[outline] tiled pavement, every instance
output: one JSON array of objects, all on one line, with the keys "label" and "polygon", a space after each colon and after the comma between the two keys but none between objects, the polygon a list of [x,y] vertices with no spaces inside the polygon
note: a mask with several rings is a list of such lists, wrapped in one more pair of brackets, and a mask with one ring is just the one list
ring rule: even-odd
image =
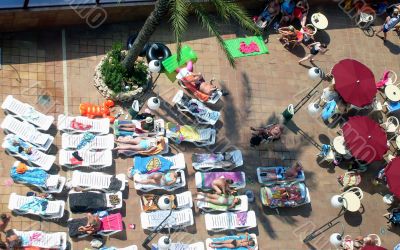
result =
[{"label": "tiled pavement", "polygon": [[[319,144],[335,137],[335,130],[327,128],[320,120],[310,117],[303,107],[295,116],[281,141],[259,149],[252,149],[247,145],[250,135],[249,126],[265,125],[276,119],[289,103],[297,103],[315,83],[308,79],[306,68],[297,64],[297,60],[305,54],[304,48],[298,46],[293,53],[285,50],[277,40],[277,35],[270,35],[268,46],[271,54],[238,59],[236,69],[231,68],[213,39],[193,21],[184,41],[200,55],[194,71],[202,72],[207,79],[215,77],[221,87],[228,89],[230,93],[217,108],[223,113],[221,121],[218,125],[217,145],[208,149],[218,151],[233,147],[239,147],[244,155],[244,169],[251,180],[247,187],[258,195],[259,186],[256,182],[255,167],[268,165],[289,164],[296,160],[303,162],[306,173],[306,182],[309,187],[312,201],[310,206],[280,210],[279,216],[275,210],[263,208],[259,200],[250,206],[258,214],[257,232],[261,250],[268,249],[330,249],[328,238],[333,231],[341,231],[339,226],[334,227],[306,245],[301,242],[306,234],[334,218],[339,211],[330,207],[329,200],[331,196],[340,192],[336,178],[344,169],[321,167],[316,159],[317,149],[301,135],[301,130]],[[0,45],[2,49],[3,67],[0,71],[1,101],[9,94],[36,106],[39,110],[55,116],[66,111],[71,114],[78,114],[78,106],[83,100],[101,104],[104,100],[91,84],[94,68],[114,42],[125,42],[127,35],[141,26],[137,22],[103,26],[95,31],[86,27],[66,29],[66,72],[63,68],[62,30],[5,34],[0,37]],[[350,57],[359,60],[370,67],[377,79],[386,68],[400,73],[398,38],[391,33],[386,47],[379,38],[366,37],[360,29],[353,27],[349,19],[335,7],[326,7],[323,11],[330,20],[330,29],[318,33],[317,38],[329,42],[330,51],[325,55],[316,57],[316,64],[328,71],[339,59]],[[382,201],[382,195],[388,193],[386,189],[372,186],[370,180],[375,167],[363,179],[361,185],[365,193],[362,203],[364,208],[362,213],[346,214],[338,219],[345,225],[345,233],[354,236],[376,233],[382,238],[383,245],[390,249],[399,241],[399,231],[389,231],[382,215],[389,209]],[[126,231],[107,239],[107,245],[122,246],[133,244],[139,245],[146,236],[141,229],[139,216],[140,208],[138,195],[130,181],[123,212]],[[8,183],[10,166],[15,159],[1,151],[1,161],[0,190],[1,212],[9,212],[7,207],[10,192],[23,194],[30,190],[27,186]],[[49,231],[65,231],[65,221],[43,221],[35,217],[13,216],[10,228],[27,230],[34,229]],[[205,231],[204,216],[195,209],[195,225],[185,232],[173,233],[173,239],[188,242],[202,241],[209,236]],[[165,102],[170,103],[179,86],[161,75],[157,81],[155,91]],[[188,188],[194,193],[194,172],[190,164],[190,156],[193,151],[203,152],[207,149],[197,149],[187,144],[172,147],[173,152],[184,151],[188,169]],[[171,44],[173,40],[168,25],[162,25],[151,39]],[[125,173],[132,160],[117,159],[112,167],[106,171],[112,173]],[[230,38],[243,33],[233,25],[222,24],[225,38]],[[178,116],[177,111],[164,104],[159,114],[167,120],[171,120],[174,114]],[[88,240],[73,241],[73,249],[83,249],[89,246]],[[56,155],[60,142],[60,135],[54,128],[52,133],[57,135],[52,153]],[[70,172],[55,165],[53,171],[69,177]],[[43,105],[36,100],[43,95],[50,96],[50,102]],[[64,92],[64,73],[67,77],[67,88]],[[136,224],[136,230],[129,229],[128,224]],[[72,218],[80,217],[73,213]],[[56,196],[63,199],[66,195]]]}]

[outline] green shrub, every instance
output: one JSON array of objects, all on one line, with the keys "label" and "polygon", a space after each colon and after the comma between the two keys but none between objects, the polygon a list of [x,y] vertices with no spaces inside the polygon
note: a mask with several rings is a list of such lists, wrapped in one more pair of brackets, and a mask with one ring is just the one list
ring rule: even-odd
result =
[{"label": "green shrub", "polygon": [[141,86],[147,84],[147,65],[145,65],[143,61],[137,61],[134,66],[133,70],[128,70],[122,65],[123,57],[121,52],[123,47],[121,43],[118,43],[113,45],[112,49],[107,53],[107,58],[104,62],[101,67],[101,73],[103,77],[105,84],[112,90],[116,93],[123,92],[125,87],[125,86],[129,86],[131,90],[134,85]]}]

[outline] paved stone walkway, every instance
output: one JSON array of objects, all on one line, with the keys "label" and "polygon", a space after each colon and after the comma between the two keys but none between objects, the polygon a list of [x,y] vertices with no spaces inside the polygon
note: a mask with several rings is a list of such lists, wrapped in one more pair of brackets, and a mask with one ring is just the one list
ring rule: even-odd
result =
[{"label": "paved stone walkway", "polygon": [[[306,54],[306,48],[299,46],[289,53],[277,40],[277,35],[270,35],[268,46],[271,54],[238,59],[236,69],[230,67],[215,39],[211,37],[194,21],[185,37],[185,43],[191,46],[200,56],[194,71],[202,72],[206,79],[215,77],[219,85],[231,92],[216,108],[222,112],[222,120],[216,125],[218,129],[217,144],[207,150],[221,151],[236,147],[241,149],[244,155],[244,169],[250,181],[246,188],[255,191],[258,201],[249,207],[257,212],[258,223],[257,232],[260,250],[330,249],[328,239],[330,234],[341,230],[339,226],[334,227],[306,245],[301,242],[308,233],[334,218],[340,212],[330,206],[330,197],[341,192],[335,177],[343,173],[344,169],[327,167],[315,160],[318,150],[301,134],[305,134],[318,144],[327,143],[335,137],[337,130],[328,128],[319,119],[310,117],[304,107],[297,112],[281,141],[255,149],[249,147],[250,126],[265,125],[275,121],[288,104],[298,102],[315,83],[308,79],[306,67],[297,64],[297,60]],[[95,30],[86,27],[65,29],[67,72],[63,69],[62,30],[1,34],[0,45],[2,49],[3,67],[0,71],[0,101],[10,94],[23,101],[28,102],[44,112],[55,116],[66,111],[70,114],[78,114],[80,102],[88,101],[101,104],[104,100],[91,84],[94,68],[114,42],[125,42],[126,36],[141,27],[139,23],[126,23],[114,25],[108,25]],[[316,64],[327,71],[339,60],[345,58],[355,58],[370,67],[378,79],[386,68],[400,73],[398,37],[391,33],[385,46],[379,38],[365,36],[359,28],[355,28],[347,17],[336,6],[322,9],[330,21],[329,30],[318,32],[317,39],[329,43],[329,52],[316,58]],[[305,168],[307,185],[311,195],[311,205],[277,211],[262,207],[258,197],[259,191],[255,171],[258,166],[288,165],[300,160]],[[382,195],[388,193],[387,189],[372,186],[370,181],[380,164],[371,168],[364,177],[360,186],[364,192],[362,213],[345,214],[338,219],[344,226],[344,232],[354,237],[374,233],[380,236],[384,246],[390,249],[399,241],[399,231],[388,229],[383,215],[390,208],[382,202]],[[139,214],[140,210],[139,197],[130,180],[124,206],[122,210],[126,231],[107,239],[107,245],[122,246],[133,244],[139,245],[146,236],[141,229]],[[0,190],[1,212],[8,212],[8,199],[11,192],[25,194],[31,188],[17,184],[9,184],[9,171],[14,158],[0,151]],[[155,91],[165,103],[159,113],[166,121],[182,117],[170,105],[173,96],[180,87],[161,74],[156,83]],[[30,216],[13,216],[9,227],[22,230],[66,231],[65,220],[55,221],[46,221]],[[188,242],[204,241],[209,236],[205,230],[204,216],[195,208],[195,225],[184,232],[171,234],[173,239]],[[173,146],[172,152],[184,152],[187,163],[188,189],[195,193],[194,171],[190,163],[191,152],[204,152],[208,149],[195,148],[187,144]],[[175,51],[169,27],[162,24],[151,40],[167,43]],[[133,161],[117,159],[112,167],[104,170],[109,173],[125,173]],[[242,35],[242,31],[232,24],[221,24],[226,39]],[[51,153],[56,154],[61,145],[60,134],[53,128],[52,132],[56,137]],[[89,246],[89,238],[73,242],[73,249],[83,249]],[[52,171],[68,177],[71,172],[55,164]],[[44,104],[37,101],[40,96],[50,96],[50,102]],[[65,91],[63,75],[67,73],[67,83]],[[129,229],[128,224],[136,224],[136,229]],[[70,214],[72,219],[83,215]],[[66,195],[62,194],[56,198],[65,199]],[[319,88],[327,87],[325,81]],[[5,118],[2,112],[0,119]]]}]

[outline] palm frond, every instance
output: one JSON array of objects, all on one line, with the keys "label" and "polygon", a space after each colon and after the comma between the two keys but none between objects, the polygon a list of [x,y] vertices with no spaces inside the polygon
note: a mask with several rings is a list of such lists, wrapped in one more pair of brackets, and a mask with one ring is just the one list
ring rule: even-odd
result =
[{"label": "palm frond", "polygon": [[187,28],[187,23],[188,25],[187,19],[189,11],[190,4],[188,0],[170,0],[170,22],[171,22],[174,35],[176,44],[177,44],[177,60],[180,61],[180,56],[182,37]]},{"label": "palm frond", "polygon": [[199,4],[193,4],[194,13],[196,14],[200,22],[204,28],[206,28],[211,35],[215,36],[221,48],[224,52],[225,53],[230,64],[234,69],[235,67],[235,60],[231,54],[224,45],[224,41],[219,31],[215,22],[211,19],[209,17],[206,13],[203,7]]},{"label": "palm frond", "polygon": [[217,1],[212,0],[212,2],[214,5],[218,13],[225,21],[229,21],[230,16],[231,16],[227,9],[226,7],[225,9],[225,3],[224,1],[216,0]]},{"label": "palm frond", "polygon": [[238,4],[235,2],[231,0],[211,0],[219,13],[226,13],[228,14],[228,18],[231,17],[238,22],[239,25],[244,28],[253,32],[257,35],[261,34],[260,30],[256,27],[254,23],[251,19],[249,14]]}]

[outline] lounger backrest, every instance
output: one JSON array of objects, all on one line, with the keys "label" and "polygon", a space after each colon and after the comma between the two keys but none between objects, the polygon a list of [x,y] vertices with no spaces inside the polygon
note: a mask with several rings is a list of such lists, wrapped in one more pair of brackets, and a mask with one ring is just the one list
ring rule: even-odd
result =
[{"label": "lounger backrest", "polygon": [[2,125],[1,126],[2,128],[7,130],[14,134],[15,134],[22,139],[26,141],[30,141],[31,138],[36,135],[37,132],[35,128],[31,125],[20,121],[10,115],[7,115],[3,121]]},{"label": "lounger backrest", "polygon": [[74,171],[73,174],[72,178],[72,182],[74,186],[88,187],[97,188],[108,188],[110,184],[110,180],[112,176],[101,173],[91,172],[92,173],[87,173],[79,171]]},{"label": "lounger backrest", "polygon": [[192,193],[189,191],[184,192],[179,194],[176,194],[177,204],[178,207],[192,207]]},{"label": "lounger backrest", "polygon": [[28,111],[29,107],[29,106],[22,102],[12,97],[14,96],[10,95],[8,96],[7,96],[2,105],[1,108],[9,111],[17,115],[24,114]]}]

